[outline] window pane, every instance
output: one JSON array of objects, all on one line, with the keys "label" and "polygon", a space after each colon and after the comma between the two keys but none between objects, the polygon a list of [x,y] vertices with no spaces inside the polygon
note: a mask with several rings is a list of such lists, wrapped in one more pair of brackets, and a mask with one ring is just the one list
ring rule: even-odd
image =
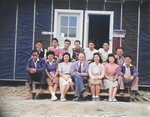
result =
[{"label": "window pane", "polygon": [[68,26],[68,16],[61,16],[61,26]]},{"label": "window pane", "polygon": [[76,26],[77,24],[77,17],[70,17],[69,27],[70,26]]},{"label": "window pane", "polygon": [[69,37],[76,37],[76,28],[69,28]]},{"label": "window pane", "polygon": [[61,29],[60,36],[63,37],[67,37],[68,28],[64,27],[61,27]]}]

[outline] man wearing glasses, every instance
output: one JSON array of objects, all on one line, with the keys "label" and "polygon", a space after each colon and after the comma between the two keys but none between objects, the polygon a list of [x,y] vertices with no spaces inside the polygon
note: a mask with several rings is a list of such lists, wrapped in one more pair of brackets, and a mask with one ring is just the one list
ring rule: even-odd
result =
[{"label": "man wearing glasses", "polygon": [[36,48],[35,48],[39,53],[39,58],[43,58],[46,59],[46,54],[47,50],[43,48],[42,47],[42,41],[37,41],[36,44]]},{"label": "man wearing glasses", "polygon": [[45,85],[45,60],[41,58],[39,58],[39,52],[36,50],[32,50],[31,52],[31,56],[33,56],[29,59],[28,60],[26,69],[27,71],[27,75],[28,81],[30,88],[30,90],[34,89],[32,87],[32,82],[35,81],[40,82],[41,87],[44,83]]}]

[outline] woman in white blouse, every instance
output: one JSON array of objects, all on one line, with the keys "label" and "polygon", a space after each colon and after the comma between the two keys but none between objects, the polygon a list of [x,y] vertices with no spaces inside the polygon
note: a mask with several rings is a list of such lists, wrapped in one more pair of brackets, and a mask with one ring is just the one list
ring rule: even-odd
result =
[{"label": "woman in white blouse", "polygon": [[105,72],[104,67],[104,65],[100,63],[102,63],[102,60],[99,54],[100,53],[94,53],[93,56],[93,61],[89,66],[89,74],[90,78],[89,81],[89,85],[91,89],[92,99],[92,101],[99,101],[100,99],[99,97],[100,89],[102,86],[102,80],[104,77]]},{"label": "woman in white blouse", "polygon": [[61,63],[58,64],[58,72],[60,76],[59,78],[59,82],[61,94],[60,101],[64,102],[65,100],[66,102],[65,95],[69,89],[72,84],[71,74],[70,71],[72,63],[71,64],[70,54],[67,52],[63,54],[63,59],[62,57]]}]

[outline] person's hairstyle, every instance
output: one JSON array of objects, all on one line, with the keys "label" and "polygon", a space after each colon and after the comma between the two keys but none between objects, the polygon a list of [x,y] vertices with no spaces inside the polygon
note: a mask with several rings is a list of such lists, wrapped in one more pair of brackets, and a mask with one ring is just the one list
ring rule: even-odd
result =
[{"label": "person's hairstyle", "polygon": [[55,53],[52,51],[47,51],[46,56],[48,60],[48,55],[51,55],[49,54],[53,55],[53,58],[55,58]]},{"label": "person's hairstyle", "polygon": [[117,47],[116,50],[117,52],[118,49],[122,49],[123,51],[123,48],[121,47]]},{"label": "person's hairstyle", "polygon": [[36,41],[36,44],[39,43],[43,44],[42,43],[42,41],[38,40],[40,41]]},{"label": "person's hairstyle", "polygon": [[35,49],[31,51],[31,55],[33,55],[33,53],[37,52],[38,54],[39,56],[39,54],[38,50]]},{"label": "person's hairstyle", "polygon": [[71,41],[69,39],[65,39],[65,42],[69,42],[71,45]]},{"label": "person's hairstyle", "polygon": [[53,38],[52,41],[53,43],[54,39],[58,44],[58,39],[57,38]]},{"label": "person's hairstyle", "polygon": [[103,43],[103,44],[106,43],[109,45],[109,43],[106,39]]},{"label": "person's hairstyle", "polygon": [[70,54],[67,52],[66,51],[63,55],[63,56],[59,63],[64,62],[64,56],[67,55],[69,56],[69,61],[67,62],[71,62]]},{"label": "person's hairstyle", "polygon": [[117,63],[117,60],[114,55],[115,54],[112,53],[108,54],[108,57],[107,62],[110,63],[109,61],[109,57],[114,57],[114,63],[118,64]]},{"label": "person's hairstyle", "polygon": [[129,57],[131,59],[133,58],[129,55],[125,55],[124,58]]},{"label": "person's hairstyle", "polygon": [[[85,55],[83,56],[86,57],[85,54],[86,53],[80,52],[79,55],[81,54]],[[79,56],[78,55],[78,57],[79,57]]]},{"label": "person's hairstyle", "polygon": [[100,60],[99,59],[99,63],[102,63],[103,61],[99,53],[97,52],[93,54],[93,57],[92,62],[94,62],[94,56],[97,55],[98,55]]},{"label": "person's hairstyle", "polygon": [[74,43],[79,42],[80,45],[80,41],[78,40],[77,40],[73,43],[76,44]]},{"label": "person's hairstyle", "polygon": [[94,41],[93,40],[89,40],[88,43],[89,45],[89,43],[93,43],[94,45]]}]

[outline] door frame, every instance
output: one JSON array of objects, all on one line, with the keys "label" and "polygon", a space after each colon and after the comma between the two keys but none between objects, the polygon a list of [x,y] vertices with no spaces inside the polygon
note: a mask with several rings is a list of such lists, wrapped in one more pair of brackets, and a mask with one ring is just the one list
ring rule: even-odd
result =
[{"label": "door frame", "polygon": [[109,49],[112,53],[113,47],[113,30],[114,16],[114,12],[112,11],[99,11],[85,10],[85,15],[84,30],[84,42],[83,40],[84,44],[84,48],[87,48],[88,46],[88,41],[89,27],[89,15],[93,14],[94,15],[110,15],[110,19],[109,30]]},{"label": "door frame", "polygon": [[59,18],[59,14],[78,14],[80,16],[79,21],[79,28],[78,33],[79,31],[78,41],[79,39],[82,46],[82,37],[83,23],[83,10],[75,10],[61,9],[55,9],[54,22],[54,38],[57,38],[57,36],[59,32],[58,33],[59,29],[58,31],[59,25],[58,21],[61,20]]}]

